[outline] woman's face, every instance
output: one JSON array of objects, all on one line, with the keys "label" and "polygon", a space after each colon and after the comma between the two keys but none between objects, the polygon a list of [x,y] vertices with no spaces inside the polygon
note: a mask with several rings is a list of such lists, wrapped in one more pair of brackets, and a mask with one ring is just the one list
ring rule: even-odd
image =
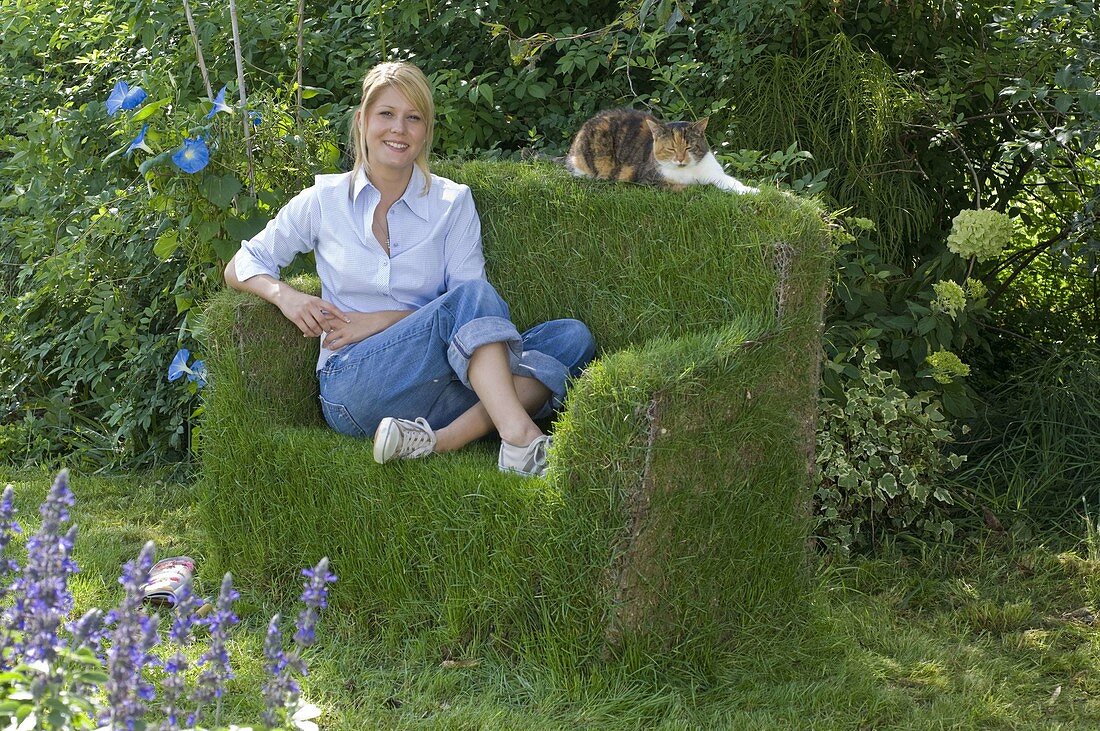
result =
[{"label": "woman's face", "polygon": [[427,121],[399,90],[388,85],[376,98],[366,112],[366,119],[362,121],[362,133],[365,141],[369,163],[372,172],[380,168],[386,168],[392,171],[410,169],[425,146]]}]

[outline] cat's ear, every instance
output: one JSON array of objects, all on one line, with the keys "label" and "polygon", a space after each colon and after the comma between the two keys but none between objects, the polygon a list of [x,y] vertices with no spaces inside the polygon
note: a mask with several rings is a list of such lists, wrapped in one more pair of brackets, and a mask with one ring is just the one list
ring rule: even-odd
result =
[{"label": "cat's ear", "polygon": [[709,119],[709,117],[705,117],[693,123],[692,126],[693,130],[699,133],[705,132]]},{"label": "cat's ear", "polygon": [[645,122],[651,133],[654,139],[658,138],[662,129],[661,125],[651,118],[646,118]]}]

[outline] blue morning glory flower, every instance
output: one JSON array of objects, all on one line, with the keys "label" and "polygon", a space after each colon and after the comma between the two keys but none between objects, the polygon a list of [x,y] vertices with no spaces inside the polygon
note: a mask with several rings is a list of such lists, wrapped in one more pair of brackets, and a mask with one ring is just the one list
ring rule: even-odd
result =
[{"label": "blue morning glory flower", "polygon": [[189,366],[187,362],[190,357],[189,349],[181,348],[175,355],[168,368],[168,381],[175,381],[186,375],[188,381],[197,383],[199,388],[203,388],[206,384],[207,373],[203,359],[197,360]]},{"label": "blue morning glory flower", "polygon": [[175,355],[168,369],[168,381],[176,381],[190,371],[186,364],[190,356],[189,350],[185,349],[180,349]]},{"label": "blue morning glory flower", "polygon": [[141,149],[152,154],[152,149],[145,144],[145,136],[149,125],[144,124],[138,136],[133,139],[126,151],[126,155],[128,155],[136,149]]},{"label": "blue morning glory flower", "polygon": [[120,110],[130,110],[135,108],[141,104],[146,98],[146,93],[140,86],[136,86],[131,89],[126,82],[120,81],[114,87],[106,103],[106,106],[109,116],[113,116]]},{"label": "blue morning glory flower", "polygon": [[262,117],[260,113],[255,111],[249,112],[249,117],[251,120],[254,127],[259,127],[262,121]]},{"label": "blue morning glory flower", "polygon": [[232,113],[232,109],[225,103],[225,96],[227,87],[224,84],[213,101],[213,106],[206,116],[207,119],[211,118],[217,113],[223,111],[228,113]]},{"label": "blue morning glory flower", "polygon": [[195,360],[191,367],[191,371],[188,375],[188,380],[192,382],[197,382],[199,388],[205,387],[206,381],[206,368],[203,360]]},{"label": "blue morning glory flower", "polygon": [[186,139],[181,147],[172,157],[172,161],[183,171],[189,173],[196,173],[206,167],[209,162],[209,150],[202,136]]}]

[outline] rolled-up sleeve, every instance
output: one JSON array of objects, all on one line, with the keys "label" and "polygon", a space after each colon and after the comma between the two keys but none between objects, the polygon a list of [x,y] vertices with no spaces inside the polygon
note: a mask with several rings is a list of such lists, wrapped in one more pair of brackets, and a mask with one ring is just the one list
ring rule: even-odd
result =
[{"label": "rolled-up sleeve", "polygon": [[244,281],[259,274],[266,274],[278,279],[280,270],[291,262],[296,255],[313,250],[316,245],[316,233],[319,229],[320,207],[316,186],[303,191],[286,204],[261,232],[250,240],[243,241],[235,260],[237,280]]},{"label": "rolled-up sleeve", "polygon": [[448,291],[462,282],[486,278],[484,257],[482,249],[481,224],[470,189],[466,186],[462,186],[462,190],[454,203],[453,223],[446,235],[445,246],[446,258],[445,287]]}]

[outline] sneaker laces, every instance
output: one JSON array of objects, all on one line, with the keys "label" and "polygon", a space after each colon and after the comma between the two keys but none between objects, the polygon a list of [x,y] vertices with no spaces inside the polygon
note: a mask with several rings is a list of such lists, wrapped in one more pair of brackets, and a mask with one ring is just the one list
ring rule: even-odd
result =
[{"label": "sneaker laces", "polygon": [[412,421],[400,419],[394,420],[401,434],[401,439],[395,456],[402,458],[416,458],[426,456],[432,452],[436,444],[436,438],[429,424],[425,418],[419,417]]}]

